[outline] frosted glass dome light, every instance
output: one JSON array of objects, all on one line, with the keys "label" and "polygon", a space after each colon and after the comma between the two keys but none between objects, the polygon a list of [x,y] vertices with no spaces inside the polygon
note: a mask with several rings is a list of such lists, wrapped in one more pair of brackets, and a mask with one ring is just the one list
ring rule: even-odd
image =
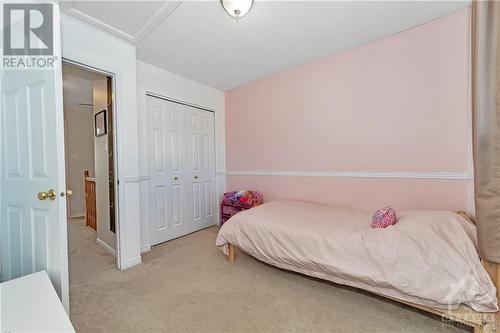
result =
[{"label": "frosted glass dome light", "polygon": [[220,0],[222,6],[227,13],[232,17],[238,20],[248,14],[254,2],[254,0]]}]

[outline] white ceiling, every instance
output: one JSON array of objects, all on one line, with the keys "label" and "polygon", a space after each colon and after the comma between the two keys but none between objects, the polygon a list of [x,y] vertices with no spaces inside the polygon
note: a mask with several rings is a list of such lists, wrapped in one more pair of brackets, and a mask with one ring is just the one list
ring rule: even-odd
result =
[{"label": "white ceiling", "polygon": [[126,0],[104,1],[81,1],[61,0],[61,6],[64,11],[103,29],[137,45],[141,41],[155,29],[181,2],[179,1],[130,1]]},{"label": "white ceiling", "polygon": [[249,14],[240,21],[234,20],[223,11],[219,1],[171,1],[165,2],[139,1],[95,1],[91,2],[73,1],[64,3],[63,8],[68,12],[136,44],[138,59],[168,70],[221,90],[228,90],[295,66],[381,38],[447,15],[469,6],[471,1],[271,1],[257,0]]}]

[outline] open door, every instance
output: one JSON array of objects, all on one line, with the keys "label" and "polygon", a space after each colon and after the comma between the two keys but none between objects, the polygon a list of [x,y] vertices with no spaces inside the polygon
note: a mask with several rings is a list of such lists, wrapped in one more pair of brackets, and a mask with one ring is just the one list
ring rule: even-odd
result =
[{"label": "open door", "polygon": [[3,24],[2,57],[0,137],[1,154],[0,173],[0,184],[1,282],[42,270],[46,270],[66,309],[69,313],[68,260],[67,245],[65,168],[61,54],[60,21],[59,5],[55,3],[31,3],[27,1],[22,3],[2,3],[2,18],[6,20]]}]

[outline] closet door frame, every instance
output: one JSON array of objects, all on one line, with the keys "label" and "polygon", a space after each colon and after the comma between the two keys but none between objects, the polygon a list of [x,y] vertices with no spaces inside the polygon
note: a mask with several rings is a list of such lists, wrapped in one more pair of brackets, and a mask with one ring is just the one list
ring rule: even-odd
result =
[{"label": "closet door frame", "polygon": [[[154,93],[146,92],[147,112],[150,112],[149,108],[149,99],[153,98],[161,100],[165,102],[178,104],[181,109],[180,112],[186,112],[185,117],[183,117],[186,121],[192,118],[187,116],[192,112],[187,108],[193,108],[199,111],[208,112],[212,113],[212,134],[213,136],[211,141],[213,154],[213,168],[212,172],[213,186],[211,195],[213,214],[213,225],[217,225],[217,223],[219,216],[217,207],[218,203],[218,195],[217,190],[218,186],[216,168],[217,155],[216,142],[216,125],[217,114],[215,110],[187,102],[178,100]],[[153,227],[156,222],[156,212],[153,211],[153,204],[151,192],[153,184],[152,183],[150,143],[150,135],[149,131],[154,127],[152,123],[149,113],[146,117],[147,121],[146,128],[147,126],[148,164],[148,196],[147,209],[150,211],[148,224],[150,243],[150,247],[171,239],[175,239],[175,237],[158,242],[152,240],[154,239],[153,234],[157,230]],[[186,186],[192,187],[191,180],[187,179]],[[189,206],[191,209],[190,203],[184,202],[181,206]],[[192,172],[188,168],[190,161],[186,167],[185,172]],[[184,125],[187,129],[190,124],[186,122]],[[207,224],[205,227],[212,226]],[[191,223],[194,221],[185,221]]]}]

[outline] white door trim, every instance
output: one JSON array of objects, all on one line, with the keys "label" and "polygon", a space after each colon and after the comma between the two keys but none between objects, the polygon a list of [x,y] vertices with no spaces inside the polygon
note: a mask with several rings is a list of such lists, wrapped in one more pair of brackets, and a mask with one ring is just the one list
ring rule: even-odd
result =
[{"label": "white door trim", "polygon": [[166,96],[147,91],[146,94],[146,98],[149,97],[147,96],[152,97],[179,104],[191,107],[205,111],[210,112],[217,113],[214,109],[207,107],[188,102],[180,100]]},{"label": "white door trim", "polygon": [[113,131],[114,167],[115,172],[114,183],[114,188],[115,192],[114,196],[115,200],[114,206],[115,212],[115,224],[116,246],[116,267],[119,269],[125,268],[129,265],[128,263],[124,264],[122,262],[123,258],[121,249],[126,247],[119,241],[127,239],[122,235],[122,231],[126,228],[120,228],[120,206],[119,185],[120,181],[118,176],[119,172],[119,136],[120,129],[118,125],[119,123],[117,116],[117,87],[117,73],[111,69],[88,60],[82,59],[72,55],[66,56],[66,53],[63,57],[63,65],[64,63],[79,67],[83,69],[98,73],[112,78],[113,108]]},{"label": "white door trim", "polygon": [[[57,155],[65,158],[63,169],[58,171],[58,183],[63,184],[65,188],[61,188],[60,191],[65,191],[67,186],[66,181],[66,161],[64,129],[65,129],[64,120],[63,91],[62,68],[62,62],[55,66],[55,88],[58,95],[55,100],[56,110],[56,129],[62,129],[61,132],[56,133],[57,141]],[[67,200],[65,204],[59,204],[58,217],[64,221],[60,221],[60,248],[62,261],[61,286],[61,293],[62,303],[69,317],[70,314],[69,291],[68,239],[67,224]],[[62,42],[61,27],[59,23],[54,26],[54,55],[62,59]],[[59,4],[54,3],[53,8],[54,22],[61,22],[60,9]]]}]

